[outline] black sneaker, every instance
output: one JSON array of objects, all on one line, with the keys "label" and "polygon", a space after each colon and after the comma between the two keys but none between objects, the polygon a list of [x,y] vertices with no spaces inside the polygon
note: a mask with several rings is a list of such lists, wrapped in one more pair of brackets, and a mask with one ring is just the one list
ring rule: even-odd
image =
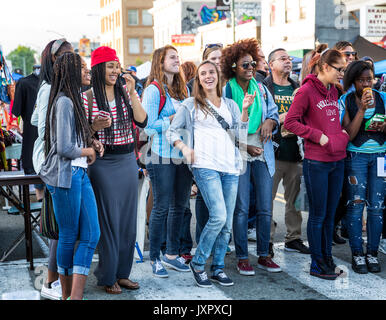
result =
[{"label": "black sneaker", "polygon": [[193,273],[194,279],[196,283],[199,287],[207,288],[212,287],[212,283],[211,282],[208,278],[207,273],[204,271],[199,272],[195,271],[193,266],[192,263],[189,263],[189,267],[192,273]]},{"label": "black sneaker", "polygon": [[323,260],[316,260],[312,259],[310,270],[310,275],[323,279],[328,280],[335,280],[338,276],[339,275],[334,272],[336,271],[331,270]]},{"label": "black sneaker", "polygon": [[332,257],[328,256],[330,257],[324,257],[324,261],[329,268],[337,274],[342,274],[343,272],[343,270],[339,269],[335,263]]},{"label": "black sneaker", "polygon": [[211,280],[218,283],[223,286],[230,286],[234,285],[233,281],[222,271],[220,271],[217,275],[213,275],[211,278]]},{"label": "black sneaker", "polygon": [[337,227],[334,228],[333,238],[333,242],[336,244],[345,244],[346,242],[346,240],[339,235],[338,232],[339,228]]},{"label": "black sneaker", "polygon": [[274,256],[273,243],[270,242],[269,245],[269,254],[271,257],[272,259]]},{"label": "black sneaker", "polygon": [[352,257],[352,268],[356,273],[363,274],[367,274],[368,272],[365,256],[361,253],[354,253]]},{"label": "black sneaker", "polygon": [[371,253],[367,253],[365,258],[368,271],[372,273],[376,273],[381,272],[381,270],[377,257],[377,253],[373,252]]},{"label": "black sneaker", "polygon": [[285,251],[292,252],[298,252],[304,254],[310,254],[310,251],[308,247],[304,245],[301,239],[295,239],[285,244]]}]

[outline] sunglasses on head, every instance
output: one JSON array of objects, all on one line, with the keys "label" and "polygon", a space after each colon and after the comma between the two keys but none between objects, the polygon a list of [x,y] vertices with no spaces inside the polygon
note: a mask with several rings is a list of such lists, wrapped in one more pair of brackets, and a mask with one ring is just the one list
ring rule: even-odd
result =
[{"label": "sunglasses on head", "polygon": [[351,55],[355,57],[357,54],[357,52],[353,51],[354,52],[349,51],[345,51],[344,53],[343,51],[344,55],[346,55],[348,57]]},{"label": "sunglasses on head", "polygon": [[216,47],[223,48],[223,44],[221,43],[217,43],[213,44],[207,44],[205,45],[205,49]]},{"label": "sunglasses on head", "polygon": [[256,68],[257,64],[256,61],[251,61],[249,62],[245,62],[241,64],[241,67],[246,70],[247,69],[248,69],[250,65],[252,68]]}]

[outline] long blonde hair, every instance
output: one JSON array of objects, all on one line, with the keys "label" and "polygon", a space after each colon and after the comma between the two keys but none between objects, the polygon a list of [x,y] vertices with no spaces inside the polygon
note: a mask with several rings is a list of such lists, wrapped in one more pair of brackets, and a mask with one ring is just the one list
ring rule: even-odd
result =
[{"label": "long blonde hair", "polygon": [[147,81],[146,86],[150,85],[152,81],[156,81],[160,84],[162,95],[166,95],[164,88],[165,83],[167,86],[169,95],[173,98],[177,100],[182,100],[187,99],[188,95],[184,78],[181,67],[178,73],[173,76],[173,81],[171,85],[168,84],[166,75],[163,69],[163,66],[165,59],[166,54],[169,49],[171,49],[177,52],[177,49],[170,45],[167,45],[154,51],[153,56],[150,74]]},{"label": "long blonde hair", "polygon": [[209,113],[208,104],[206,100],[207,97],[203,87],[202,86],[199,79],[199,74],[200,68],[204,65],[208,64],[212,65],[215,69],[217,74],[218,80],[216,87],[216,93],[218,97],[222,97],[221,75],[216,65],[212,62],[208,60],[204,60],[198,67],[195,76],[194,80],[193,93],[195,107],[196,109],[200,108],[206,116]]}]

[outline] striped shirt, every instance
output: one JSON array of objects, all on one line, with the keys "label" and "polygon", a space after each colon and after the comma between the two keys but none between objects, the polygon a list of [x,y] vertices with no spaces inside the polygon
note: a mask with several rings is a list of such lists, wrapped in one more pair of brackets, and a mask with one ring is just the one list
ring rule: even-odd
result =
[{"label": "striped shirt", "polygon": [[[119,129],[118,124],[116,102],[114,100],[109,103],[110,112],[112,120],[113,137],[113,145],[125,145],[133,143],[134,139],[131,130],[128,135],[123,132],[123,130]],[[99,110],[94,93],[93,94],[93,99],[92,120],[93,122],[99,112]],[[87,118],[89,114],[89,109],[87,97],[85,92],[81,94],[83,100]],[[103,129],[98,131],[97,132],[98,136],[101,143],[105,145],[106,143],[106,139],[105,134]],[[126,117],[128,113],[128,110],[122,98],[122,107]],[[128,92],[129,100],[130,105],[131,101],[129,93]],[[139,100],[138,93],[137,95]],[[91,90],[93,91],[93,88]]]}]

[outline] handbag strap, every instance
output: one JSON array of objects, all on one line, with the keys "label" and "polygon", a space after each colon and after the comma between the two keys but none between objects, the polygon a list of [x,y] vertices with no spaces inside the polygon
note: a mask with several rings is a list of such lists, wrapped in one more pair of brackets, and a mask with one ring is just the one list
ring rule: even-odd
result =
[{"label": "handbag strap", "polygon": [[209,110],[213,115],[219,123],[221,126],[227,133],[231,139],[231,140],[235,142],[235,145],[238,149],[240,144],[238,139],[234,136],[230,129],[230,127],[228,123],[226,121],[213,107],[208,104],[207,106]]}]

